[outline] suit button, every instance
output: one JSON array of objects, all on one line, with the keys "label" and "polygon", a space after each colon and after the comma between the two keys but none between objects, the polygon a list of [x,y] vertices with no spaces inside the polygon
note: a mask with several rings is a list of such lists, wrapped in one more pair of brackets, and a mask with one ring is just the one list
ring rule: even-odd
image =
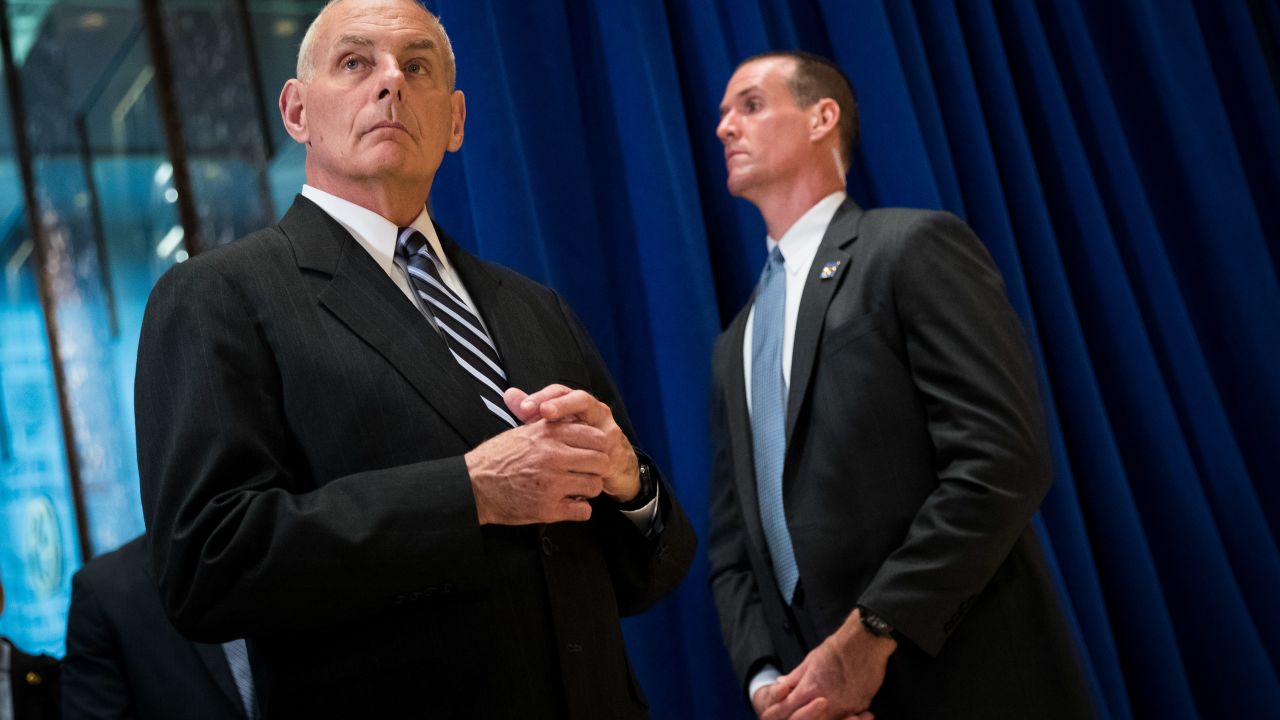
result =
[{"label": "suit button", "polygon": [[551,556],[555,550],[555,546],[551,538],[547,536],[543,536],[541,540],[542,550],[546,556]]},{"label": "suit button", "polygon": [[27,673],[25,677],[27,684],[35,686],[41,684],[43,680],[42,676],[36,672],[32,671]]},{"label": "suit button", "polygon": [[440,587],[441,594],[449,594],[454,592],[454,584],[447,582]]},{"label": "suit button", "polygon": [[574,643],[566,643],[566,650],[570,653],[575,653],[575,654],[583,652],[583,648],[581,645]]},{"label": "suit button", "polygon": [[782,625],[783,630],[788,634],[792,634],[793,630],[791,625],[788,621],[784,621]]}]

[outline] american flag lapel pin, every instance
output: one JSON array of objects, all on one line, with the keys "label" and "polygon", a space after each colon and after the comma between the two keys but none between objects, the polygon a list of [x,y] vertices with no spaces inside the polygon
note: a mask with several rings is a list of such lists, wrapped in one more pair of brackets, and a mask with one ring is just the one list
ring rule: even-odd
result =
[{"label": "american flag lapel pin", "polygon": [[822,268],[820,274],[820,280],[829,280],[834,276],[842,261],[831,261],[825,263]]}]

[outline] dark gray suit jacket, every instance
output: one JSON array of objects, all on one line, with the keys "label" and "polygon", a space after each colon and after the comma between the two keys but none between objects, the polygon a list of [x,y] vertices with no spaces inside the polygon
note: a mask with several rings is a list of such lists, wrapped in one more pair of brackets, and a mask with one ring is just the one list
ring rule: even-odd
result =
[{"label": "dark gray suit jacket", "polygon": [[[786,512],[805,595],[805,619],[817,630],[813,643],[832,633],[860,603],[893,624],[902,638],[873,707],[878,718],[1079,718],[1091,715],[1087,692],[1047,567],[1030,522],[1050,483],[1047,441],[1035,377],[1020,325],[1005,296],[1004,283],[984,247],[963,222],[945,213],[895,209],[864,211],[849,200],[836,211],[807,277],[795,333],[786,423],[787,445],[783,482]],[[708,552],[712,586],[731,660],[744,686],[763,661],[793,668],[810,648],[792,625],[776,585],[758,512],[749,418],[744,391],[742,348],[749,303],[718,340],[713,363],[714,467]],[[839,263],[827,279],[821,269]]]},{"label": "dark gray suit jacket", "polygon": [[[643,611],[677,585],[691,561],[695,540],[689,523],[668,487],[661,491],[661,532],[646,537],[607,500],[597,500],[591,522],[508,528],[480,526],[463,454],[507,428],[480,403],[472,380],[454,361],[439,334],[341,225],[300,196],[279,224],[175,266],[158,282],[149,301],[140,341],[136,402],[142,495],[163,602],[179,631],[201,641],[246,637],[265,717],[319,716],[416,717],[644,717],[644,700],[626,659],[618,617]],[[507,269],[475,259],[441,233],[442,243],[492,334],[513,385],[532,391],[555,381],[587,390],[610,405],[620,426],[631,436],[629,420],[603,362],[584,330],[556,293]]]},{"label": "dark gray suit jacket", "polygon": [[64,719],[144,719],[189,718],[193,720],[233,720],[247,717],[221,645],[194,643],[179,635],[164,612],[150,568],[145,538],[139,537],[109,553],[94,558],[73,576],[66,651],[62,671],[62,697]]}]

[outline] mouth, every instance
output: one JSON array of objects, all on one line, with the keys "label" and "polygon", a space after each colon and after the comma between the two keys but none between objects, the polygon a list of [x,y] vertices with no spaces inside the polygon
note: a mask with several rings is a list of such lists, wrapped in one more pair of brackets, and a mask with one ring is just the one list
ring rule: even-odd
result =
[{"label": "mouth", "polygon": [[724,155],[725,162],[727,163],[731,162],[734,158],[746,155],[745,151],[741,150],[727,150]]},{"label": "mouth", "polygon": [[370,133],[384,129],[397,130],[407,132],[407,130],[401,123],[393,121],[382,121],[374,125],[367,130],[366,133]]}]

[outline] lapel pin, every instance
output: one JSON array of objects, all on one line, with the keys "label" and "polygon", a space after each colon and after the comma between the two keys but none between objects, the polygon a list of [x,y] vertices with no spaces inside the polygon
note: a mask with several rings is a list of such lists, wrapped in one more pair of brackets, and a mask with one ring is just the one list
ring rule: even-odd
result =
[{"label": "lapel pin", "polygon": [[834,276],[842,261],[831,261],[824,264],[819,275],[821,280],[829,280]]}]

